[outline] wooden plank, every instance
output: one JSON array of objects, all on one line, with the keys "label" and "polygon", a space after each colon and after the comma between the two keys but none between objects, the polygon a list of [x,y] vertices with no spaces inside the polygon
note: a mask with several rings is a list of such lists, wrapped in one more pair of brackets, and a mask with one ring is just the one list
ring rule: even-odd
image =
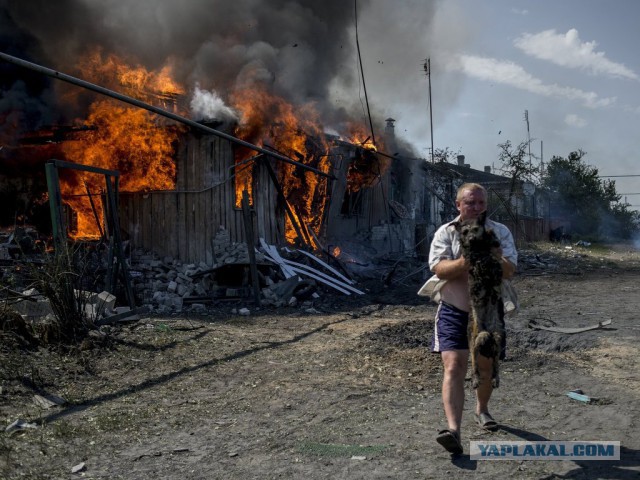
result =
[{"label": "wooden plank", "polygon": [[206,191],[201,191],[196,194],[197,198],[196,205],[196,213],[195,218],[196,224],[197,242],[196,247],[197,253],[194,261],[196,264],[205,260],[206,256],[205,237],[206,239],[206,224],[204,220],[204,212],[206,208]]},{"label": "wooden plank", "polygon": [[192,135],[191,146],[187,159],[185,177],[187,180],[185,187],[185,190],[192,190],[195,184],[194,179],[194,166],[199,150],[199,134],[197,135]]},{"label": "wooden plank", "polygon": [[294,272],[297,272],[312,278],[346,295],[351,295],[351,292],[343,288],[338,284],[332,282],[313,273],[308,272],[303,270],[296,267],[291,267]]},{"label": "wooden plank", "polygon": [[260,306],[260,290],[258,272],[256,261],[254,239],[254,233],[253,222],[249,202],[249,198],[247,190],[243,191],[242,205],[243,215],[246,234],[246,241],[250,263],[250,270],[254,294],[254,301],[257,306]]},{"label": "wooden plank", "polygon": [[154,220],[154,193],[146,193],[142,195],[144,199],[145,209],[143,220],[145,224],[145,243],[148,249],[155,250],[156,246],[155,240],[156,232],[156,228]]},{"label": "wooden plank", "polygon": [[[133,235],[130,230],[131,230],[130,223],[130,196],[127,194],[123,194],[121,193],[119,197],[119,212],[120,228],[124,236],[129,239],[132,244],[133,242]],[[99,203],[96,198],[94,200],[94,205],[99,205],[96,208],[96,211],[99,207],[101,212],[101,199]],[[101,213],[98,218],[102,218]]]},{"label": "wooden plank", "polygon": [[158,193],[146,193],[141,195],[149,206],[149,214],[143,216],[141,221],[146,224],[146,248],[160,254],[163,252],[164,244],[163,239],[158,237],[158,232],[160,232],[162,227],[159,223],[160,219],[164,216],[164,208],[162,195]]},{"label": "wooden plank", "polygon": [[226,197],[226,205],[224,210],[226,215],[225,219],[228,231],[230,232],[231,240],[233,242],[237,242],[241,241],[242,235],[238,232],[236,217],[237,212],[236,201],[236,195],[235,191],[236,187],[235,183],[225,185]]},{"label": "wooden plank", "polygon": [[213,241],[220,225],[220,211],[220,205],[217,200],[217,196],[219,191],[221,187],[217,187],[209,191],[210,204],[209,217],[209,222],[211,226],[209,238],[207,240],[209,248],[211,252],[211,261],[210,266],[214,263],[216,258],[215,253],[213,249]]},{"label": "wooden plank", "polygon": [[278,181],[276,173],[271,165],[269,158],[261,158],[260,160],[263,164],[274,186],[278,193],[278,198],[284,207],[300,241],[307,245],[310,244],[303,234],[298,222],[298,220],[291,208]]},{"label": "wooden plank", "polygon": [[211,171],[213,159],[209,158],[209,165],[207,185],[207,190],[203,191],[202,209],[203,207],[202,216],[202,222],[201,226],[203,233],[202,242],[203,240],[203,261],[208,265],[212,265],[213,261],[212,255],[213,255],[211,242],[213,226],[211,220],[211,211],[212,207],[211,194],[213,184]]},{"label": "wooden plank", "polygon": [[185,171],[185,164],[188,153],[190,149],[189,143],[190,139],[190,134],[186,133],[181,139],[180,145],[182,146],[177,153],[176,158],[176,190],[184,190],[185,186],[185,181],[184,177]]},{"label": "wooden plank", "polygon": [[171,202],[171,196],[175,193],[157,193],[158,200],[158,214],[162,216],[161,218],[158,235],[162,236],[162,252],[170,252],[173,247],[172,242],[173,238],[173,232],[171,232],[171,223],[167,220],[170,218],[168,214],[171,208],[170,206]]},{"label": "wooden plank", "polygon": [[149,219],[151,216],[151,210],[152,202],[150,194],[143,194],[142,197],[142,208],[141,212],[142,214],[141,225],[143,226],[142,231],[143,244],[144,244],[146,248],[151,248],[152,244],[152,238],[153,236],[150,230],[153,227],[150,224]]},{"label": "wooden plank", "polygon": [[200,231],[200,226],[198,223],[198,212],[199,194],[194,192],[189,194],[189,214],[190,224],[189,233],[190,237],[189,242],[189,253],[188,262],[191,263],[196,262],[200,254],[199,244],[201,232]]},{"label": "wooden plank", "polygon": [[295,273],[292,268],[285,264],[284,261],[277,251],[276,247],[267,244],[263,238],[260,238],[259,241],[262,247],[269,259],[278,265],[279,265],[286,279],[295,276]]},{"label": "wooden plank", "polygon": [[286,216],[284,209],[279,208],[278,197],[278,193],[276,187],[271,181],[266,170],[263,172],[263,182],[267,185],[266,190],[269,192],[268,197],[268,204],[266,212],[266,222],[269,226],[270,237],[273,243],[279,245],[286,244],[285,226]]},{"label": "wooden plank", "polygon": [[353,280],[349,279],[340,273],[332,267],[318,258],[312,254],[303,250],[296,250],[303,254],[312,259],[337,276],[343,280],[346,284],[352,285],[355,283]]},{"label": "wooden plank", "polygon": [[204,261],[209,265],[213,264],[214,260],[213,243],[212,243],[217,227],[215,220],[214,210],[216,206],[214,199],[215,192],[219,187],[215,186],[219,181],[217,177],[216,165],[217,161],[216,152],[216,146],[214,138],[210,138],[208,145],[209,166],[208,175],[208,183],[210,188],[206,191],[206,199],[205,206],[206,210],[204,220],[206,226],[205,245],[206,253]]},{"label": "wooden plank", "polygon": [[188,254],[186,257],[186,261],[190,263],[194,262],[198,254],[197,248],[198,238],[198,227],[196,223],[197,193],[186,193],[187,203],[187,221],[188,243]]},{"label": "wooden plank", "polygon": [[141,231],[142,227],[141,220],[142,217],[141,212],[141,204],[140,200],[139,195],[129,194],[130,209],[129,218],[129,225],[130,233],[132,236],[134,244],[139,247],[144,247],[142,239]]},{"label": "wooden plank", "polygon": [[154,201],[157,206],[156,211],[157,216],[155,222],[157,231],[156,235],[160,238],[156,242],[158,245],[158,250],[155,251],[163,252],[167,251],[168,243],[166,217],[166,208],[165,210],[167,195],[169,194],[161,193],[156,193]]},{"label": "wooden plank", "polygon": [[267,256],[275,263],[279,265],[286,278],[290,278],[298,273],[312,278],[338,291],[350,296],[352,292],[360,294],[364,293],[348,285],[346,285],[320,272],[316,271],[310,267],[284,259],[280,256],[275,246],[268,245],[261,237],[260,243]]},{"label": "wooden plank", "polygon": [[135,245],[139,247],[144,247],[141,230],[142,228],[141,220],[142,216],[141,211],[141,205],[140,196],[136,194],[128,194],[130,199],[130,203],[129,224],[130,233],[132,236]]},{"label": "wooden plank", "polygon": [[198,192],[195,199],[195,226],[196,224],[195,250],[192,262],[197,263],[205,261],[206,257],[205,239],[207,234],[206,229],[207,226],[204,220],[205,216],[206,202],[206,189],[209,185],[208,179],[208,174],[211,163],[211,159],[209,155],[209,150],[210,140],[204,135],[201,140],[200,158],[198,163],[199,167],[199,185]]},{"label": "wooden plank", "polygon": [[[132,222],[131,221],[130,195],[121,193],[119,196],[119,209],[120,213],[119,217],[120,223],[120,227],[125,239],[128,239],[134,245],[133,233],[131,229]],[[102,220],[101,196],[100,200],[96,202],[96,209],[100,209],[99,218]]]},{"label": "wooden plank", "polygon": [[265,233],[265,207],[267,200],[261,181],[262,169],[258,162],[254,171],[254,177],[252,186],[253,192],[253,209],[255,214],[256,224],[256,232],[259,238],[264,238],[271,241]]},{"label": "wooden plank", "polygon": [[98,326],[106,325],[124,321],[135,321],[139,320],[138,314],[145,314],[149,312],[149,306],[141,306],[121,313],[112,315],[107,317],[103,317],[94,322],[95,325]]},{"label": "wooden plank", "polygon": [[205,136],[199,134],[197,138],[197,145],[193,152],[191,160],[191,186],[188,190],[195,191],[200,190],[202,185],[201,173],[202,171],[202,157],[203,145],[205,142]]},{"label": "wooden plank", "polygon": [[[218,186],[210,191],[211,201],[210,221],[211,225],[211,237],[209,240],[210,244],[215,237],[220,225],[220,204],[219,197],[222,186]],[[212,159],[213,181],[217,186],[221,180],[219,173],[220,167],[220,162],[217,156],[217,145],[215,141],[212,144]],[[215,261],[215,254],[212,246],[212,261]]]},{"label": "wooden plank", "polygon": [[321,279],[332,283],[350,291],[361,295],[365,293],[355,288],[342,282],[333,278],[306,265],[286,259],[281,259],[285,264],[290,267],[295,271],[307,275],[312,276],[312,278]]},{"label": "wooden plank", "polygon": [[186,258],[187,251],[186,240],[187,242],[186,229],[186,224],[185,220],[186,214],[185,201],[185,193],[179,191],[176,196],[176,205],[177,211],[175,228],[177,233],[177,247],[176,256],[181,259]]},{"label": "wooden plank", "polygon": [[177,204],[176,200],[177,194],[175,191],[164,195],[165,213],[165,226],[166,230],[164,234],[166,237],[166,247],[162,254],[164,256],[175,256],[177,251],[177,232],[175,228],[177,216]]},{"label": "wooden plank", "polygon": [[[219,226],[223,226],[231,235],[230,224],[227,219],[228,216],[233,207],[232,199],[229,196],[229,189],[233,189],[235,185],[235,178],[232,181],[224,183],[219,192],[220,218]],[[219,166],[221,178],[224,178],[225,170],[226,167],[233,163],[233,156],[231,156],[231,162],[226,153],[226,147],[224,143],[219,142],[219,157],[220,161]]]}]

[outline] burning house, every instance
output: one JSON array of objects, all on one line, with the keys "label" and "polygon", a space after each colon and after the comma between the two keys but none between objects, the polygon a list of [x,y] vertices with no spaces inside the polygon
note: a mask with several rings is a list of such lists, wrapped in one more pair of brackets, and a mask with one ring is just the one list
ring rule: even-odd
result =
[{"label": "burning house", "polygon": [[[350,125],[351,141],[322,133],[318,124],[296,116],[293,108],[281,99],[273,98],[267,108],[276,116],[269,118],[252,104],[245,110],[251,114],[245,123],[209,121],[215,125],[249,138],[256,135],[266,147],[256,154],[247,142],[234,142],[235,137],[211,128],[193,128],[163,125],[150,120],[144,111],[123,107],[103,99],[93,103],[87,121],[91,127],[75,130],[59,139],[59,153],[66,159],[81,165],[116,168],[122,172],[122,229],[134,244],[189,261],[213,261],[213,253],[210,240],[217,229],[228,229],[233,241],[244,241],[246,236],[240,205],[243,193],[249,196],[255,212],[255,230],[260,238],[279,244],[304,244],[315,249],[341,241],[358,234],[370,235],[376,226],[386,225],[377,242],[383,253],[397,251],[407,243],[395,241],[390,219],[390,204],[398,217],[407,218],[401,203],[390,198],[389,178],[398,172],[391,157],[377,152],[376,146],[367,139],[358,140],[358,126]],[[91,198],[99,187],[91,175],[81,174],[61,179],[61,192],[77,220],[71,227],[75,236],[90,237],[103,232]],[[398,185],[393,191],[399,192],[407,190]],[[263,102],[266,94],[257,97]],[[396,241],[402,233],[395,232]]]},{"label": "burning house", "polygon": [[[45,81],[42,75],[2,63],[4,100],[0,110],[3,166],[29,158],[32,171],[41,169],[45,161],[53,159],[119,172],[119,216],[122,235],[134,245],[189,262],[215,262],[214,237],[223,229],[232,241],[245,242],[249,231],[269,244],[302,246],[335,254],[376,256],[421,254],[435,228],[454,213],[453,192],[464,174],[420,159],[394,135],[394,119],[388,117],[384,134],[376,136],[372,127],[381,127],[381,120],[355,119],[356,101],[338,104],[329,90],[337,81],[347,84],[355,79],[334,67],[353,54],[348,36],[351,21],[338,1],[320,7],[313,2],[300,1],[285,11],[275,1],[230,11],[220,1],[206,11],[190,10],[187,17],[199,20],[186,38],[170,29],[159,47],[144,36],[131,38],[131,23],[138,12],[134,7],[131,21],[117,17],[110,7],[71,2],[93,20],[104,14],[113,20],[109,24],[95,23],[95,32],[65,24],[48,26],[34,21],[37,2],[3,7],[0,19],[4,30],[17,40],[1,49],[52,65],[95,85],[134,100],[134,107],[57,80]],[[65,171],[59,179],[70,234],[77,238],[98,238],[104,234],[101,200],[105,193],[102,179],[87,172]],[[29,180],[29,194],[45,206],[46,190],[41,182]],[[53,7],[56,15],[73,24],[74,20],[63,15],[65,6]],[[250,223],[241,201],[246,194],[250,208]],[[172,7],[161,2],[158,15],[168,14]],[[64,80],[64,74],[56,71],[48,76]],[[169,26],[181,19],[166,16]],[[270,28],[279,22],[288,29]]]}]

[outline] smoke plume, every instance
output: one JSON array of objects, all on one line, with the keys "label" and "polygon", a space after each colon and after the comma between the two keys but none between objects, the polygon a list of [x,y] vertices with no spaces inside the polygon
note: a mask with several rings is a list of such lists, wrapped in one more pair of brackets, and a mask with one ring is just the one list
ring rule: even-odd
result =
[{"label": "smoke plume", "polygon": [[[352,118],[362,122],[367,115],[355,35],[357,23],[366,83],[369,93],[370,110],[375,118],[374,127],[381,131],[386,117],[397,118],[400,135],[409,128],[423,130],[427,135],[427,87],[423,64],[425,59],[439,51],[445,57],[448,43],[459,44],[465,37],[460,34],[451,35],[447,30],[465,31],[458,16],[449,18],[438,9],[435,0],[407,0],[399,3],[382,0],[359,0],[352,2],[341,0],[192,0],[185,2],[170,0],[26,0],[20,1],[0,0],[0,51],[85,79],[79,68],[88,54],[99,49],[105,56],[113,54],[153,71],[172,64],[174,79],[187,89],[189,99],[197,90],[214,93],[225,103],[234,90],[256,85],[297,105],[313,103],[327,129]],[[83,117],[90,102],[77,89],[9,65],[1,65],[0,129],[5,133],[18,127],[28,130],[51,123],[68,121]],[[455,82],[451,82],[444,98],[455,99]],[[432,69],[437,69],[439,60],[437,55],[432,61]],[[438,107],[444,110],[445,100],[439,100]]]}]

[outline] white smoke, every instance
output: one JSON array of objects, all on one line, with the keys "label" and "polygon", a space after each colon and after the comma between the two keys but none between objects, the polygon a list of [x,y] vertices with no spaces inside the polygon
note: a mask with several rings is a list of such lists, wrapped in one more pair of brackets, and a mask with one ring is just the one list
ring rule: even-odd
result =
[{"label": "white smoke", "polygon": [[238,121],[239,117],[236,111],[226,105],[221,97],[214,91],[208,91],[201,89],[199,84],[196,84],[193,96],[190,103],[191,114],[194,119],[207,121],[216,120],[232,122]]}]

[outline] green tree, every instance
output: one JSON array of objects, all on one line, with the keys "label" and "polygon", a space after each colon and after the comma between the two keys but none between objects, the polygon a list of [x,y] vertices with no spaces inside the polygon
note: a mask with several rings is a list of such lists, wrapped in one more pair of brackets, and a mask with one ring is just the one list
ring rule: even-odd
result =
[{"label": "green tree", "polygon": [[583,157],[587,154],[581,150],[569,153],[567,158],[554,156],[549,163],[542,181],[543,186],[547,188],[550,194],[550,215],[557,217],[565,217],[570,220],[570,229],[572,233],[590,238],[614,237],[619,238],[629,238],[636,228],[632,212],[628,210],[628,205],[619,203],[621,196],[616,192],[615,181],[604,180],[599,177],[598,169],[585,163]]},{"label": "green tree", "polygon": [[532,158],[538,161],[537,157],[528,153],[531,141],[522,141],[518,146],[513,146],[509,140],[505,142],[497,145],[500,148],[499,159],[501,163],[500,172],[503,175],[511,178],[509,197],[509,202],[516,192],[516,188],[521,182],[526,181],[536,184],[539,182],[540,169],[538,165],[532,162]]},{"label": "green tree", "polygon": [[630,205],[627,203],[622,203],[618,202],[612,206],[610,218],[608,220],[608,229],[615,238],[628,239],[636,237],[640,228],[640,213],[637,211],[629,209]]},{"label": "green tree", "polygon": [[453,151],[448,147],[443,148],[436,148],[433,155],[433,161],[437,163],[443,162],[448,163],[455,163],[456,156],[460,154],[460,149],[456,152]]}]

